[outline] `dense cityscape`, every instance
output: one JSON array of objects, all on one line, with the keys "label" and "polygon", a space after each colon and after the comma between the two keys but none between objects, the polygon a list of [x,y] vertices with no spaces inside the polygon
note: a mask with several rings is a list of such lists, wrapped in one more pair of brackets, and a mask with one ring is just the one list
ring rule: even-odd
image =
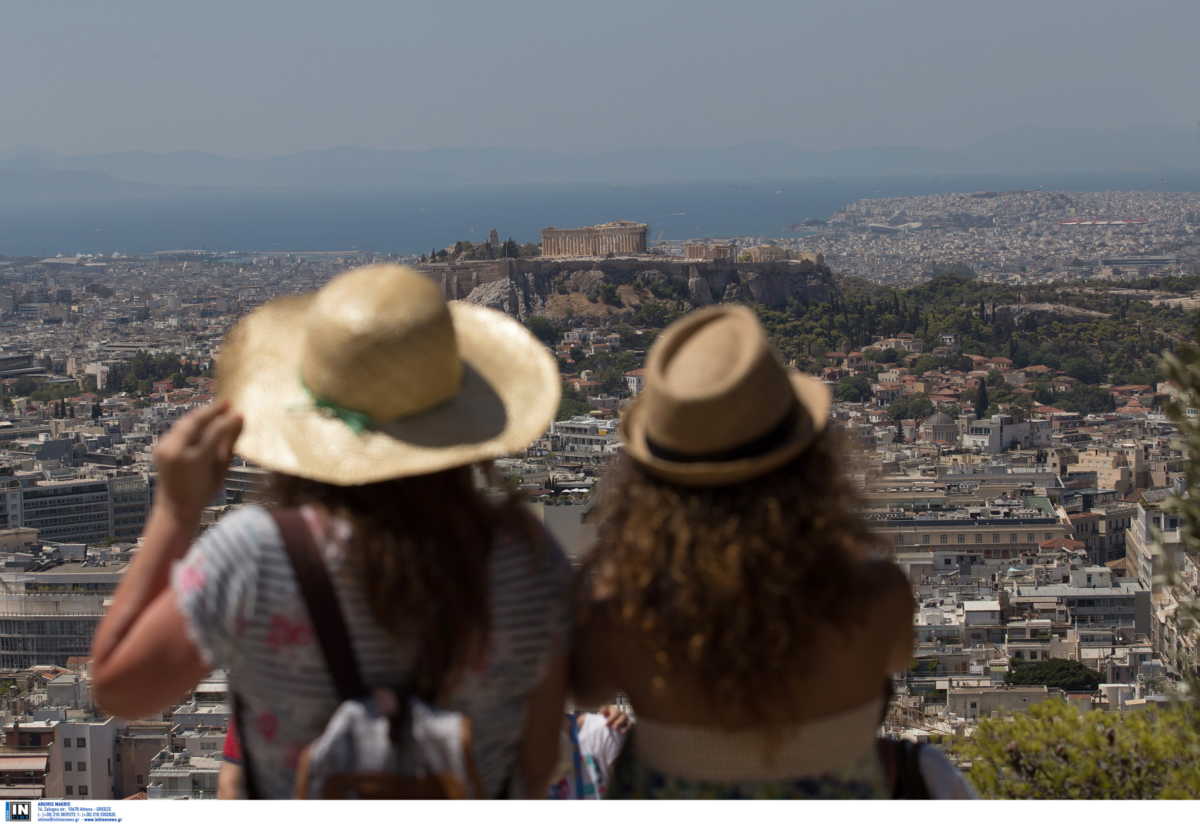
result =
[{"label": "dense cityscape", "polygon": [[[985,718],[1022,711],[1056,696],[1080,708],[1126,713],[1165,703],[1200,654],[1199,634],[1182,620],[1175,590],[1161,583],[1169,565],[1193,592],[1200,592],[1200,569],[1181,543],[1179,518],[1163,502],[1184,488],[1185,457],[1165,408],[1175,391],[1151,362],[1188,332],[1200,294],[1200,194],[977,192],[859,201],[787,237],[678,239],[647,244],[647,226],[623,220],[581,229],[546,229],[539,245],[489,235],[417,255],[177,251],[0,260],[0,550],[3,554],[0,630],[0,711],[4,727],[0,774],[7,798],[213,798],[231,703],[225,673],[218,671],[162,716],[129,721],[100,714],[91,697],[87,662],[93,632],[138,545],[156,487],[152,449],[174,420],[214,398],[214,361],[225,333],[237,319],[271,297],[313,290],[347,267],[383,259],[411,263],[439,283],[447,297],[493,306],[519,317],[557,356],[565,391],[557,420],[531,449],[496,462],[576,561],[587,551],[593,530],[585,517],[599,470],[621,447],[615,420],[643,383],[643,358],[659,329],[689,308],[726,300],[754,304],[784,357],[825,380],[835,395],[834,420],[861,452],[856,476],[868,520],[911,582],[918,602],[914,666],[899,679],[886,730],[918,741],[966,739]],[[1133,355],[1114,349],[1093,361],[1055,349],[1051,333],[1075,336],[1118,317],[1138,324]],[[266,473],[238,460],[204,518],[208,524],[257,495]],[[920,288],[942,288],[954,311],[919,301]],[[1008,303],[1002,288],[1030,289]],[[883,309],[863,301],[864,281]]]}]

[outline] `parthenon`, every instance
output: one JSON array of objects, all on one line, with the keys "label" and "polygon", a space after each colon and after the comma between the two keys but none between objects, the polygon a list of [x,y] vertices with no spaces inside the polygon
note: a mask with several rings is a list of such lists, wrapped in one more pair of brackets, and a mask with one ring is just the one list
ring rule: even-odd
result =
[{"label": "parthenon", "polygon": [[628,221],[615,221],[588,227],[569,229],[546,228],[541,231],[542,255],[546,257],[597,257],[612,254],[640,254],[647,251],[647,224]]}]

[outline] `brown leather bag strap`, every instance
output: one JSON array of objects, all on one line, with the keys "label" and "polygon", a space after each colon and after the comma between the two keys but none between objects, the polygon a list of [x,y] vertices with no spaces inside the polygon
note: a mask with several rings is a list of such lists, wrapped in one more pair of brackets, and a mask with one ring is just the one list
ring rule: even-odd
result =
[{"label": "brown leather bag strap", "polygon": [[298,509],[271,511],[280,533],[295,574],[299,590],[308,611],[314,632],[320,644],[329,674],[334,683],[340,702],[367,696],[368,690],[362,676],[340,604],[324,563],[306,522]]}]

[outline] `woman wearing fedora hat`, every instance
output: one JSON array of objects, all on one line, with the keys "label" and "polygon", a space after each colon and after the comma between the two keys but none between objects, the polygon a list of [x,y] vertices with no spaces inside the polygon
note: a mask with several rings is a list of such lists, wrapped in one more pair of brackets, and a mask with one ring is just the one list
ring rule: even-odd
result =
[{"label": "woman wearing fedora hat", "polygon": [[[343,620],[365,687],[407,685],[415,696],[464,712],[471,721],[471,751],[484,793],[542,796],[555,764],[565,689],[571,572],[563,554],[515,500],[482,493],[473,467],[524,448],[544,432],[558,406],[559,380],[554,359],[518,322],[496,311],[443,299],[433,282],[403,266],[372,266],[344,273],[313,294],[271,301],[240,322],[227,337],[218,358],[218,403],[184,417],[157,446],[158,487],[143,543],[94,639],[95,697],[110,712],[135,719],[172,705],[215,666],[229,669],[241,740],[259,797],[290,797],[299,753],[321,732],[339,700],[323,654],[325,603],[310,616],[306,588],[292,563],[296,543],[307,544]],[[273,473],[273,507],[245,506],[222,520],[189,546],[235,452]]]},{"label": "woman wearing fedora hat", "polygon": [[648,353],[645,388],[621,419],[624,452],[608,467],[593,514],[598,542],[584,569],[586,585],[574,646],[574,687],[578,700],[601,702],[619,690],[629,697],[639,721],[614,771],[612,797],[887,797],[875,743],[885,677],[906,667],[912,651],[912,595],[904,575],[894,564],[873,558],[874,540],[856,511],[855,491],[845,476],[847,453],[827,424],[831,396],[822,382],[784,367],[749,308],[724,305],[696,311],[666,329]]}]

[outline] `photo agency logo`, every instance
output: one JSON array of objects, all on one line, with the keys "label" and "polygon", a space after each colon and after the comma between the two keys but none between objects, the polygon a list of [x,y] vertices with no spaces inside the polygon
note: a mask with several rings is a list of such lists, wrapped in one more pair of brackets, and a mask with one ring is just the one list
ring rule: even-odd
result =
[{"label": "photo agency logo", "polygon": [[5,801],[5,821],[11,821],[28,822],[32,820],[32,802],[26,801]]}]

